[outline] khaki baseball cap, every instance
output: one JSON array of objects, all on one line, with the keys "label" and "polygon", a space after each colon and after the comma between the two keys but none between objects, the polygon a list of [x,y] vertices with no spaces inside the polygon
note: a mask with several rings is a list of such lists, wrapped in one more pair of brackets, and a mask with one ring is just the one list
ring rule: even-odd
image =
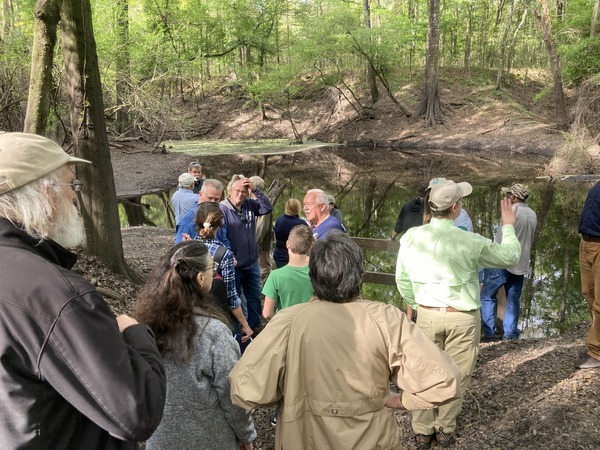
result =
[{"label": "khaki baseball cap", "polygon": [[47,138],[33,134],[17,132],[0,132],[0,194],[3,194],[43,177],[66,164],[81,163],[91,163],[89,161],[71,156],[64,151],[58,144]]},{"label": "khaki baseball cap", "polygon": [[501,192],[503,195],[510,194],[522,200],[526,200],[530,194],[526,187],[520,183],[516,183],[510,187],[502,187]]},{"label": "khaki baseball cap", "polygon": [[432,211],[438,212],[447,210],[461,198],[467,196],[472,193],[472,186],[466,182],[462,182],[456,183],[451,180],[447,180],[443,178],[435,178],[430,181],[429,205]]}]

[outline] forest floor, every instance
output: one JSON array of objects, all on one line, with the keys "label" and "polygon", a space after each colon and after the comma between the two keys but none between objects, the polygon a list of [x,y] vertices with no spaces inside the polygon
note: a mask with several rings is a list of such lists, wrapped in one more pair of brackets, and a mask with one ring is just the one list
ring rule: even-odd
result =
[{"label": "forest floor", "polygon": [[[481,179],[501,173],[512,179],[576,170],[582,173],[598,173],[598,147],[584,148],[575,167],[560,159],[566,139],[554,127],[549,100],[536,102],[543,85],[533,79],[514,79],[502,90],[469,88],[449,80],[441,80],[441,95],[445,116],[444,124],[427,130],[420,119],[402,117],[395,105],[386,97],[369,107],[369,116],[359,116],[336,91],[330,88],[313,88],[307,79],[307,90],[290,108],[295,128],[306,138],[358,146],[308,150],[290,155],[277,155],[268,157],[265,178],[272,172],[343,186],[358,173],[379,183],[410,183],[436,176],[469,181],[474,177]],[[583,347],[587,324],[558,337],[481,344],[477,369],[471,386],[466,394],[455,445],[456,449],[600,449],[600,434],[595,430],[600,414],[600,370],[575,370],[575,364]],[[193,111],[194,120],[166,137],[193,139],[230,139],[293,138],[291,124],[282,111],[267,107],[268,120],[261,120],[260,109],[250,106],[234,92],[224,91],[203,101]],[[116,142],[112,152],[117,191],[123,193],[157,192],[170,187],[192,159],[189,155],[157,151],[149,141]],[[149,227],[128,227],[123,230],[124,253],[131,266],[146,274],[175,239],[173,230]],[[139,288],[124,278],[109,272],[98,259],[82,255],[76,269],[101,289],[116,312],[128,312]],[[265,158],[254,155],[214,155],[201,158],[208,176],[226,181],[234,173],[254,174],[264,169]],[[258,437],[254,448],[273,449],[274,430],[269,423],[270,407],[254,411]],[[414,448],[409,412],[400,412],[397,416],[405,435],[406,448]],[[416,90],[412,96],[405,94],[401,100],[413,109],[419,96]],[[454,73],[455,81],[467,75]]]}]

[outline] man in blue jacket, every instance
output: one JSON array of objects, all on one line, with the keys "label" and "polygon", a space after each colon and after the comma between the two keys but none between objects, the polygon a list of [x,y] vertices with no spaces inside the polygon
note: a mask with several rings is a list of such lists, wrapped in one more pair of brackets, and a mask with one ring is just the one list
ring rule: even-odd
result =
[{"label": "man in blue jacket", "polygon": [[[195,218],[198,204],[206,202],[210,202],[219,203],[222,197],[223,190],[223,186],[221,182],[215,179],[207,179],[203,181],[203,185],[200,191],[198,203],[191,210],[186,213],[176,227],[176,237],[175,244],[183,241],[185,235],[189,236],[191,240],[195,238],[199,235],[196,227]],[[229,249],[231,248],[229,241],[226,234],[226,228],[222,226],[217,233],[217,238],[223,245]]]},{"label": "man in blue jacket", "polygon": [[256,217],[270,213],[273,207],[267,196],[248,178],[241,175],[234,175],[227,188],[228,198],[219,203],[224,214],[224,224],[227,230],[227,236],[237,261],[236,272],[236,282],[238,286],[238,291],[243,292],[246,302],[248,323],[253,330],[260,326],[262,313],[260,270],[258,262],[258,245],[256,237]]}]

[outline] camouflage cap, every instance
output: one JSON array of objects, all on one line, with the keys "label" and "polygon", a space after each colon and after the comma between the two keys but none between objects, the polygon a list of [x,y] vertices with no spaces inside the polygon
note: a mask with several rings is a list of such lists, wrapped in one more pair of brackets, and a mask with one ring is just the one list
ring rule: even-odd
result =
[{"label": "camouflage cap", "polygon": [[503,187],[500,192],[504,195],[510,194],[516,197],[521,200],[526,200],[530,194],[526,187],[520,183],[516,183],[510,187]]}]

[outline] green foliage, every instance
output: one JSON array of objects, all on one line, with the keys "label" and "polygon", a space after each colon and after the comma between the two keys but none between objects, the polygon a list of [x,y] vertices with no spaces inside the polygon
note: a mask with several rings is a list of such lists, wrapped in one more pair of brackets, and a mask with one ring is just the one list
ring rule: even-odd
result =
[{"label": "green foliage", "polygon": [[597,35],[592,38],[587,37],[583,37],[572,44],[563,46],[561,54],[563,65],[562,69],[563,79],[568,85],[578,85],[587,78],[600,73],[600,36]]},{"label": "green foliage", "polygon": [[[303,92],[305,76],[316,77],[325,84],[352,87],[365,83],[363,73],[367,59],[390,82],[393,90],[406,81],[407,74],[422,73],[425,57],[428,21],[428,2],[424,0],[407,2],[371,1],[371,29],[365,28],[362,2],[341,0],[202,0],[126,0],[129,11],[129,47],[132,96],[127,100],[147,125],[156,116],[155,129],[162,120],[158,106],[176,102],[201,101],[206,92],[225,85],[235,86],[254,102],[270,102],[281,105]],[[469,69],[462,81],[476,87],[481,85],[476,70],[497,67],[504,30],[510,22],[509,37],[513,35],[524,8],[522,2],[515,2],[512,18],[510,3],[485,0],[455,0],[442,4],[440,20],[440,77],[444,74],[443,67],[464,65],[468,59]],[[592,8],[591,0],[574,0],[566,4],[562,20],[553,17],[553,33],[559,45],[565,81],[574,86],[600,71],[600,47],[597,37],[589,39]],[[117,61],[125,49],[117,47],[117,0],[92,0],[94,27],[105,94],[105,106],[110,110],[116,103],[115,87],[122,74],[117,74]],[[26,68],[28,63],[34,21],[32,13],[36,0],[24,0],[17,3],[13,31],[3,39],[0,58],[4,68]],[[528,14],[524,25],[517,35],[511,54],[511,68],[547,69],[548,57],[532,14]],[[26,77],[19,76],[21,94],[26,90]]]}]

